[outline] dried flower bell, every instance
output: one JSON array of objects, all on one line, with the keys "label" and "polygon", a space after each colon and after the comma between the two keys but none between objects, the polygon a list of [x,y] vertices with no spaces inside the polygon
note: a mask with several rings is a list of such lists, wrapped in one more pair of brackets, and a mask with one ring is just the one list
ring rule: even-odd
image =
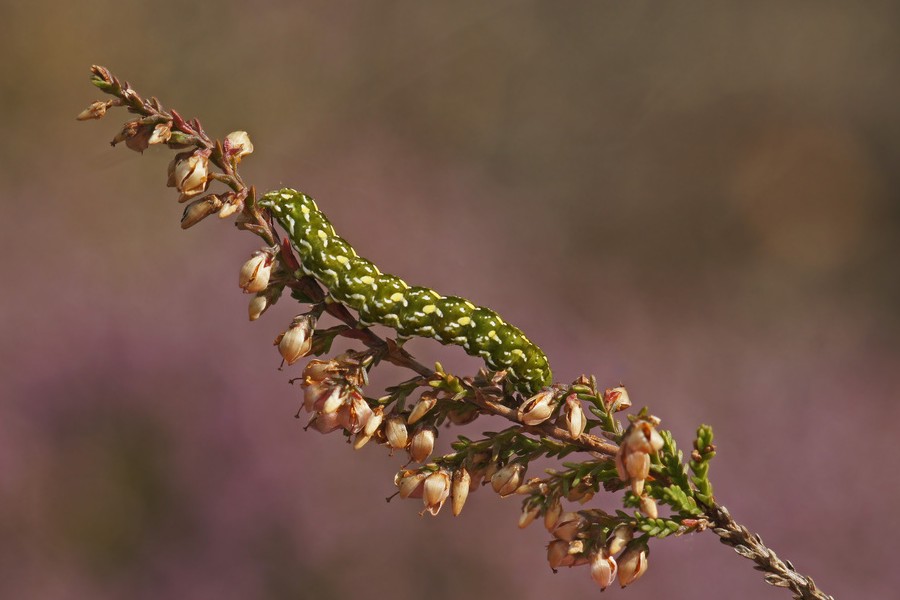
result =
[{"label": "dried flower bell", "polygon": [[177,154],[169,166],[169,179],[167,185],[176,188],[182,195],[180,202],[205,191],[208,182],[209,174],[208,166],[210,150],[198,150],[193,152]]},{"label": "dried flower bell", "polygon": [[316,320],[312,315],[302,315],[295,318],[286,332],[282,333],[276,340],[280,354],[284,360],[288,365],[292,365],[311,350]]},{"label": "dried flower bell", "polygon": [[233,159],[237,164],[243,157],[252,153],[254,148],[246,131],[235,131],[227,135],[223,143],[224,152],[228,157]]},{"label": "dried flower bell", "polygon": [[433,409],[437,402],[437,392],[431,390],[423,392],[418,401],[414,406],[407,418],[407,425],[413,425],[424,417],[427,413]]},{"label": "dried flower bell", "polygon": [[525,471],[525,466],[521,463],[515,462],[507,465],[499,469],[492,475],[490,479],[492,487],[501,497],[505,497],[509,495],[514,494],[520,485]]},{"label": "dried flower bell", "polygon": [[454,516],[458,516],[461,512],[468,496],[471,486],[471,477],[468,470],[464,467],[460,467],[453,472],[451,483],[451,502],[452,512]]},{"label": "dried flower bell", "polygon": [[541,392],[522,403],[518,410],[518,419],[523,423],[530,426],[538,425],[550,418],[556,406],[553,401],[554,397],[554,393],[551,389]]},{"label": "dried flower bell", "polygon": [[431,426],[419,427],[410,440],[409,447],[410,456],[415,462],[424,463],[432,453],[437,433],[436,429]]},{"label": "dried flower bell", "polygon": [[424,482],[423,499],[427,512],[434,516],[437,515],[446,500],[450,494],[451,484],[451,478],[445,469],[441,469],[427,476]]},{"label": "dried flower bell", "polygon": [[390,447],[398,450],[406,448],[409,438],[405,420],[401,415],[392,415],[387,420],[385,424],[385,437]]},{"label": "dried flower bell", "polygon": [[401,470],[395,477],[395,484],[398,488],[400,497],[405,499],[410,498],[422,498],[424,494],[424,482],[426,475],[418,471],[406,470]]},{"label": "dried flower bell", "polygon": [[592,555],[590,560],[591,576],[603,591],[615,580],[618,568],[617,562],[614,557],[604,550],[600,550]]},{"label": "dried flower bell", "polygon": [[222,207],[222,203],[218,196],[211,194],[193,201],[186,206],[181,219],[181,229],[187,229],[198,223],[210,215],[215,213]]},{"label": "dried flower bell", "polygon": [[255,252],[252,256],[242,267],[239,274],[239,286],[243,289],[245,293],[257,293],[265,290],[268,285],[274,264],[274,258],[271,252],[267,250]]},{"label": "dried flower bell", "polygon": [[631,407],[632,403],[625,387],[623,386],[618,386],[611,389],[607,389],[603,395],[603,400],[608,412],[613,413],[621,411]]},{"label": "dried flower bell", "polygon": [[625,482],[631,481],[633,493],[638,496],[642,495],[645,480],[649,477],[650,463],[650,455],[655,454],[663,447],[664,441],[655,427],[656,421],[643,418],[637,420],[629,426],[624,435],[615,459],[615,465],[620,479]]},{"label": "dried flower bell", "polygon": [[642,543],[629,546],[618,559],[618,576],[621,587],[623,588],[640,578],[648,568],[647,551],[647,546]]},{"label": "dried flower bell", "polygon": [[105,116],[107,109],[111,106],[113,101],[98,101],[94,102],[76,116],[77,120],[82,121],[86,120],[99,119]]},{"label": "dried flower bell", "polygon": [[561,419],[562,425],[569,433],[574,438],[578,438],[584,433],[587,422],[581,403],[575,394],[571,394],[566,399],[562,409]]}]

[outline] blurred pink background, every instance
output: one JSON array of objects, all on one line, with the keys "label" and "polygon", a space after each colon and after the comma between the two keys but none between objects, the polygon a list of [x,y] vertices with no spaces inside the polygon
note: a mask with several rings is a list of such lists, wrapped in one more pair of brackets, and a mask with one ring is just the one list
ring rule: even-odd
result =
[{"label": "blurred pink background", "polygon": [[[356,453],[337,437],[306,433],[292,416],[299,398],[270,343],[296,310],[288,297],[257,323],[248,323],[236,271],[257,243],[214,219],[182,233],[175,194],[164,187],[169,151],[132,152],[107,145],[126,115],[118,110],[99,123],[76,123],[74,115],[100,96],[88,82],[88,66],[100,63],[219,136],[246,128],[257,147],[243,174],[262,190],[288,184],[314,195],[340,232],[380,266],[407,279],[493,307],[545,349],[560,381],[593,372],[606,384],[626,383],[637,406],[648,404],[685,448],[699,423],[713,424],[720,452],[711,469],[718,499],[777,551],[835,597],[894,597],[900,576],[894,565],[900,486],[897,475],[900,371],[898,163],[900,159],[900,7],[894,2],[711,2],[690,4],[506,2],[4,2],[0,61],[2,243],[6,265],[0,314],[0,598],[177,599],[593,597],[600,593],[584,568],[550,573],[541,526],[517,531],[518,501],[479,491],[460,517],[419,518],[416,501],[384,503],[402,459],[373,446]],[[654,542],[648,574],[630,589],[608,594],[630,598],[787,599],[710,534]],[[414,353],[465,373],[479,364],[457,349],[417,340]],[[504,425],[484,419],[474,432]]]}]

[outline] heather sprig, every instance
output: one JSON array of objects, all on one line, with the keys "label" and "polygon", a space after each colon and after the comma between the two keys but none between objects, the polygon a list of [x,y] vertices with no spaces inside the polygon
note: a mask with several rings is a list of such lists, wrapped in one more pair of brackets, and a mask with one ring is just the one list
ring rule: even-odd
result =
[{"label": "heather sprig", "polygon": [[[208,136],[198,119],[186,119],[152,97],[146,99],[103,67],[93,66],[91,82],[112,99],[94,102],[76,117],[81,120],[102,119],[111,108],[124,107],[133,115],[111,140],[140,153],[153,146],[166,146],[177,152],[168,167],[167,184],[178,192],[178,201],[185,203],[180,226],[189,228],[212,216],[235,219],[235,225],[260,237],[264,244],[239,268],[238,286],[251,297],[247,311],[251,321],[258,320],[286,291],[304,307],[273,342],[288,369],[304,356],[316,355],[291,382],[300,382],[301,408],[311,415],[305,428],[345,436],[357,450],[367,445],[380,445],[406,459],[394,479],[399,498],[421,500],[423,514],[438,515],[449,498],[453,515],[460,515],[470,493],[487,486],[502,498],[520,496],[518,526],[522,529],[540,518],[548,532],[547,558],[552,569],[585,565],[602,590],[617,578],[623,588],[646,573],[651,540],[711,530],[741,555],[755,562],[770,584],[791,589],[795,598],[826,599],[811,580],[780,559],[717,503],[710,480],[710,461],[716,454],[711,426],[700,425],[687,461],[670,433],[659,428],[660,420],[646,408],[622,418],[632,403],[625,386],[601,387],[593,376],[582,376],[570,383],[554,383],[532,394],[523,394],[506,372],[483,369],[472,375],[449,374],[439,363],[430,368],[403,349],[402,340],[379,336],[346,306],[325,292],[320,282],[304,273],[289,240],[278,230],[269,211],[258,203],[256,191],[239,175],[239,165],[254,149],[248,133],[236,130],[219,141]],[[504,418],[510,425],[472,439],[458,434],[446,454],[434,455],[439,437],[452,435],[452,428],[488,416]],[[411,370],[413,375],[380,391],[369,389],[369,374],[384,361]],[[589,505],[597,494],[620,494],[622,508],[611,513]],[[362,346],[332,357],[331,345],[338,336],[356,341]],[[529,470],[536,459],[557,461],[559,465],[529,477]],[[340,324],[316,329],[324,314],[334,317]],[[223,189],[208,193],[216,183]]]}]

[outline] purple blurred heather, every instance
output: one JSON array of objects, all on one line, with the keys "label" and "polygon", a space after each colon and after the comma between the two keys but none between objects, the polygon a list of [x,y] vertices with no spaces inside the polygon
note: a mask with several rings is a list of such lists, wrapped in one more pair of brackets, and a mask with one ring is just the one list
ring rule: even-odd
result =
[{"label": "purple blurred heather", "polygon": [[[599,592],[585,568],[553,574],[546,568],[542,527],[517,531],[518,502],[483,491],[471,496],[461,517],[420,518],[418,502],[385,501],[401,459],[372,446],[358,452],[293,420],[300,391],[287,385],[272,340],[294,314],[287,298],[258,322],[249,324],[236,273],[256,243],[213,219],[183,233],[174,193],[164,187],[168,153],[154,148],[142,156],[106,145],[126,115],[117,110],[98,123],[77,123],[73,116],[99,96],[88,83],[88,66],[99,62],[187,116],[199,116],[212,136],[246,128],[257,149],[242,165],[245,178],[264,190],[287,184],[313,194],[344,236],[377,263],[405,278],[494,307],[545,349],[561,381],[590,371],[610,385],[625,382],[637,407],[647,403],[685,447],[698,423],[713,424],[720,449],[711,471],[719,500],[834,597],[889,597],[900,583],[892,558],[900,490],[891,460],[899,457],[900,315],[898,172],[900,157],[900,10],[894,2],[631,4],[346,2],[163,2],[7,3],[0,9],[3,142],[0,146],[1,241],[6,265],[0,319],[0,598],[324,598],[591,597]],[[710,534],[654,543],[648,575],[621,595],[631,598],[785,598]],[[455,349],[415,340],[416,355],[462,371],[479,364]]]}]

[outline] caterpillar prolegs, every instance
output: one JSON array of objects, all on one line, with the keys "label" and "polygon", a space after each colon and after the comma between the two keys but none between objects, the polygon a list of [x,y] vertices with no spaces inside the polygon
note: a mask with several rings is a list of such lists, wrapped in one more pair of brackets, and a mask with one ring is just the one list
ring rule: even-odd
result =
[{"label": "caterpillar prolegs", "polygon": [[287,232],[300,257],[301,269],[325,285],[332,297],[356,310],[363,324],[377,323],[395,329],[401,337],[421,336],[434,339],[443,344],[459,345],[469,354],[483,359],[490,369],[505,370],[517,389],[526,394],[532,394],[553,381],[546,355],[517,328],[507,323],[495,312],[456,296],[444,296],[428,288],[409,285],[396,276],[381,272],[373,263],[357,254],[350,244],[336,234],[332,225],[310,197],[291,188],[267,193],[260,201]]}]

